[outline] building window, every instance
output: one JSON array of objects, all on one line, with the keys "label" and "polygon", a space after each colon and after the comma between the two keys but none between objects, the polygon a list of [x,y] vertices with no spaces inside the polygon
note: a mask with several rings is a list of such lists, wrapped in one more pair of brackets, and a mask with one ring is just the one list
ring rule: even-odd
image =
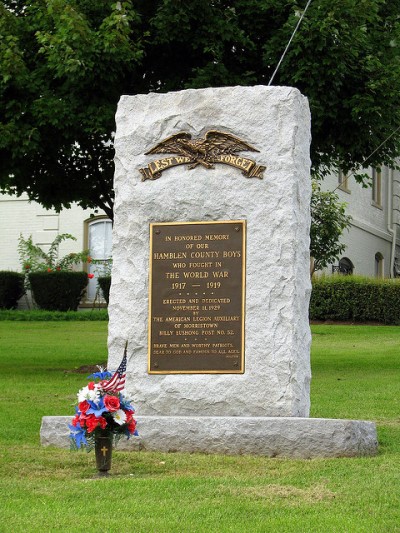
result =
[{"label": "building window", "polygon": [[[108,259],[110,259],[112,255],[112,223],[107,217],[93,219],[87,222],[87,247],[92,258],[97,261],[103,261],[105,265]],[[94,278],[88,280],[87,293],[86,297],[87,301],[93,302],[96,298],[97,294],[97,277],[102,274],[106,267],[101,264],[96,264],[90,263],[88,266],[88,274],[94,274]]]},{"label": "building window", "polygon": [[380,253],[376,253],[375,256],[375,277],[379,278],[383,278],[384,276],[384,258],[382,254]]},{"label": "building window", "polygon": [[349,193],[351,192],[349,186],[349,177],[340,170],[339,169],[338,178],[338,185],[339,189],[345,192]]},{"label": "building window", "polygon": [[343,258],[339,260],[339,269],[342,274],[349,275],[353,274],[354,268],[354,266],[350,259],[346,257]]},{"label": "building window", "polygon": [[397,257],[396,256],[394,263],[394,270],[393,274],[395,278],[400,277],[400,259]]},{"label": "building window", "polygon": [[352,262],[349,258],[345,257],[341,259],[340,259],[339,263],[337,266],[333,266],[332,268],[332,272],[334,273],[338,273],[344,275],[349,275],[353,274],[354,268],[354,266]]},{"label": "building window", "polygon": [[381,171],[376,170],[378,169],[373,169],[372,172],[372,204],[377,207],[382,207],[382,178]]}]

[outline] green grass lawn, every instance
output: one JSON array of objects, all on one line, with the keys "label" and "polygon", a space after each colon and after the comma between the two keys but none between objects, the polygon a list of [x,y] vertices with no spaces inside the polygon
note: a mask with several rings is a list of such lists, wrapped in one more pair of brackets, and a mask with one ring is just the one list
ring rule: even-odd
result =
[{"label": "green grass lawn", "polygon": [[51,448],[40,448],[39,429],[42,415],[72,415],[77,390],[86,384],[86,375],[74,372],[78,367],[106,362],[107,357],[106,342],[107,322],[19,322],[1,321],[0,325],[1,397],[0,423],[1,427],[0,532],[62,531],[67,532],[310,532],[400,532],[400,371],[400,327],[335,326],[313,326],[311,416],[373,420],[377,422],[380,445],[379,455],[375,457],[333,459],[289,460],[242,456],[237,457],[114,451],[112,475],[109,479],[92,479],[95,471],[93,454],[77,453]]}]

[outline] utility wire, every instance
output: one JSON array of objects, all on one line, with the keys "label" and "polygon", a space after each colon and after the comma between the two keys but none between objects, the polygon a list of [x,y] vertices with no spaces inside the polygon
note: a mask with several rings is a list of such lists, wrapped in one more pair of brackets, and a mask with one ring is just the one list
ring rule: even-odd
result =
[{"label": "utility wire", "polygon": [[[312,0],[308,0],[306,5],[288,42],[282,55],[268,84],[269,87],[272,83],[292,42],[299,28],[301,23]],[[370,154],[362,161],[361,166],[363,166],[381,147],[385,145],[388,140],[400,130],[400,125]],[[354,172],[352,172],[331,192],[335,192],[339,187],[346,183],[347,183],[348,179],[354,175]]]},{"label": "utility wire", "polygon": [[279,69],[282,62],[287,52],[296,33],[301,23],[310,4],[312,0],[308,0],[308,1],[298,22],[291,36],[283,53],[269,82],[268,85],[269,86],[271,85],[274,78]]}]

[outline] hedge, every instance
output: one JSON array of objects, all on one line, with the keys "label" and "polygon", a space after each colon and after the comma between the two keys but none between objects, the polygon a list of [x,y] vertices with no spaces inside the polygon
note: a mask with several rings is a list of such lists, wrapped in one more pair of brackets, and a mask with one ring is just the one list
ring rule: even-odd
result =
[{"label": "hedge", "polygon": [[81,272],[62,271],[58,272],[31,272],[28,276],[34,299],[39,308],[52,311],[67,311],[69,310],[76,311],[79,305],[88,281],[87,273]]},{"label": "hedge", "polygon": [[400,280],[379,279],[356,276],[348,276],[339,275],[335,276],[322,276],[314,279],[310,303],[310,320],[323,320],[365,322],[373,321],[388,324],[400,324]]},{"label": "hedge", "polygon": [[109,303],[109,297],[111,282],[111,276],[102,276],[98,278],[98,283],[102,291],[104,298],[106,300],[107,306]]},{"label": "hedge", "polygon": [[18,300],[22,297],[25,292],[24,287],[24,275],[20,273],[9,271],[0,271],[0,308],[11,309],[16,309]]}]

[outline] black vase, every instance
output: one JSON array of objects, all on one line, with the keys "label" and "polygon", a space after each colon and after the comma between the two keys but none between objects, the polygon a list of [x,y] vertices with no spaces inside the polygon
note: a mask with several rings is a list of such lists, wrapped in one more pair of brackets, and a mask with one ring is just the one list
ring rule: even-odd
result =
[{"label": "black vase", "polygon": [[109,470],[111,469],[112,449],[112,436],[110,432],[103,431],[99,432],[95,435],[95,446],[96,466],[98,470],[98,474],[101,478],[109,475]]}]

